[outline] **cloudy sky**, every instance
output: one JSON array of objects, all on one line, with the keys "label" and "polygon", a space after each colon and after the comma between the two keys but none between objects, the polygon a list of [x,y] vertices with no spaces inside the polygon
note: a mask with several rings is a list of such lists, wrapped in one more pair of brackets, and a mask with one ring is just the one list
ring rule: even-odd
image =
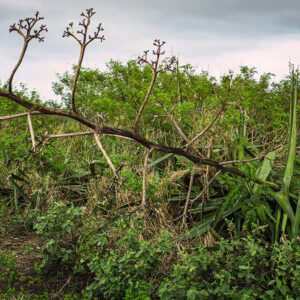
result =
[{"label": "cloudy sky", "polygon": [[92,19],[92,30],[102,21],[106,40],[102,43],[95,41],[87,49],[83,65],[87,67],[105,69],[105,65],[111,58],[125,62],[142,54],[144,50],[151,49],[152,41],[157,38],[167,41],[165,49],[167,55],[179,55],[180,63],[184,64],[189,63],[196,67],[199,73],[203,69],[218,77],[230,70],[238,71],[240,64],[256,67],[259,73],[270,72],[276,74],[275,81],[284,78],[288,72],[288,61],[300,65],[300,0],[130,0],[0,0],[0,78],[2,82],[7,79],[17,60],[22,46],[22,38],[15,33],[8,33],[8,26],[22,18],[31,16],[38,10],[49,30],[43,43],[33,41],[30,45],[24,61],[15,77],[15,83],[25,82],[30,89],[36,89],[44,99],[57,99],[51,89],[51,83],[56,80],[56,74],[69,70],[73,64],[77,62],[79,50],[78,45],[72,38],[63,39],[62,34],[66,26],[72,21],[76,25],[81,20],[80,13],[87,8],[93,7],[96,12]]}]

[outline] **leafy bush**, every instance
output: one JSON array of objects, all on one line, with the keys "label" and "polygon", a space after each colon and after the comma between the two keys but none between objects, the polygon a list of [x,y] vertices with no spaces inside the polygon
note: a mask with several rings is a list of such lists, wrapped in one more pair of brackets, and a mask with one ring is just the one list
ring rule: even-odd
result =
[{"label": "leafy bush", "polygon": [[62,202],[53,202],[50,209],[37,217],[37,221],[34,228],[43,240],[47,241],[43,246],[41,251],[39,254],[41,261],[40,268],[49,268],[53,263],[58,261],[65,262],[69,261],[69,256],[73,249],[74,245],[73,245],[76,235],[76,231],[81,222],[85,207],[74,207],[73,205],[69,206]]},{"label": "leafy bush", "polygon": [[258,235],[258,231],[254,231],[241,239],[223,239],[212,248],[200,246],[190,251],[180,253],[181,261],[174,266],[170,277],[165,278],[158,290],[158,294],[161,299],[253,299],[257,298],[262,299],[295,299],[300,293],[300,288],[299,245],[289,241],[285,241],[280,244],[269,244],[260,239]]},{"label": "leafy bush", "polygon": [[[126,299],[148,299],[153,292],[152,282],[160,262],[166,253],[170,252],[172,245],[169,234],[164,232],[157,237],[147,239],[142,236],[151,234],[147,230],[145,223],[140,219],[126,220],[126,218],[117,222],[115,226],[108,232],[87,237],[91,241],[81,241],[84,243],[98,245],[98,249],[94,248],[97,252],[89,252],[89,257],[87,265],[90,271],[95,274],[94,282],[89,285],[85,290],[90,297],[102,295],[109,299],[121,299],[121,297],[126,297]],[[90,251],[91,248],[85,248]]]},{"label": "leafy bush", "polygon": [[[12,287],[14,281],[18,278],[19,274],[17,269],[15,265],[15,259],[14,257],[10,252],[6,257],[0,248],[0,279],[2,282],[2,278],[7,278],[6,282],[7,286],[7,295],[14,292],[14,290]],[[4,296],[2,295],[0,294],[0,296]]]}]

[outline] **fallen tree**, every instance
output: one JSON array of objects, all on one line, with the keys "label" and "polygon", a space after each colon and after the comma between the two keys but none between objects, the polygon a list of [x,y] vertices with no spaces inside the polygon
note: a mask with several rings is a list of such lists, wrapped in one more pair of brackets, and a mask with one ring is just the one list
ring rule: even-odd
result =
[{"label": "fallen tree", "polygon": [[[143,55],[137,59],[140,64],[148,65],[152,71],[152,78],[142,104],[137,112],[134,124],[131,124],[131,130],[108,126],[98,123],[87,118],[78,109],[75,97],[78,80],[86,48],[90,43],[96,40],[104,41],[103,30],[101,22],[97,27],[96,30],[91,36],[89,30],[91,23],[91,19],[95,13],[91,7],[80,15],[84,18],[79,24],[81,29],[75,34],[73,30],[73,23],[70,23],[64,32],[62,37],[72,37],[80,45],[80,52],[71,91],[71,104],[72,110],[58,109],[36,104],[16,95],[13,91],[13,79],[24,58],[30,42],[35,39],[42,43],[45,38],[41,35],[48,30],[44,24],[37,28],[37,23],[43,20],[37,11],[34,17],[22,19],[16,24],[11,25],[9,31],[18,33],[24,40],[23,47],[19,59],[8,80],[8,90],[0,90],[0,97],[4,97],[28,109],[27,113],[18,114],[7,116],[2,116],[0,120],[5,120],[15,118],[27,117],[27,120],[30,131],[33,151],[35,151],[36,146],[34,130],[32,124],[31,116],[43,114],[70,118],[86,126],[88,131],[79,133],[55,135],[46,133],[43,139],[50,139],[62,137],[93,134],[97,145],[103,154],[114,174],[118,179],[118,174],[109,156],[106,152],[98,137],[98,134],[129,139],[147,148],[148,150],[145,156],[143,178],[143,197],[142,206],[146,207],[146,188],[147,166],[150,152],[157,151],[179,155],[187,158],[196,165],[204,165],[212,167],[217,170],[217,174],[213,179],[221,173],[228,173],[236,175],[258,184],[264,184],[276,192],[283,189],[276,183],[272,182],[253,174],[249,175],[240,168],[234,165],[262,159],[268,153],[263,153],[257,157],[247,160],[216,161],[202,155],[194,145],[194,143],[207,133],[214,125],[226,109],[227,105],[239,105],[235,102],[229,102],[229,98],[235,78],[232,75],[228,86],[226,95],[222,97],[214,88],[215,97],[220,101],[220,107],[215,115],[209,123],[199,134],[189,138],[180,127],[171,112],[158,101],[157,105],[161,106],[167,114],[170,121],[185,143],[185,147],[173,147],[169,145],[156,143],[148,139],[140,133],[139,127],[139,123],[142,116],[157,77],[159,73],[166,72],[173,72],[176,61],[174,57],[167,61],[161,62],[161,56],[165,53],[162,49],[165,43],[159,40],[155,40],[153,44],[155,48],[152,53],[155,59],[151,60],[148,57],[148,50]],[[288,215],[292,223],[295,217],[288,199],[288,188],[289,184],[285,183],[284,188],[285,199],[284,200],[275,193],[275,197],[281,207]],[[297,85],[293,90],[293,94],[294,104],[297,100]],[[186,201],[185,214],[190,201],[189,196]],[[295,117],[293,117],[294,127],[292,135],[295,136]],[[194,182],[191,175],[190,188]],[[294,111],[293,116],[296,110],[296,105],[294,105]]]}]

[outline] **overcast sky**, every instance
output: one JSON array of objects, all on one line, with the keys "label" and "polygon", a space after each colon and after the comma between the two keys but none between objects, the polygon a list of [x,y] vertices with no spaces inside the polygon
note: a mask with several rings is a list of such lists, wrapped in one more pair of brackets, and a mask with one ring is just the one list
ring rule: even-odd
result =
[{"label": "overcast sky", "polygon": [[81,18],[79,14],[87,8],[93,8],[96,12],[92,19],[91,31],[95,29],[99,22],[103,23],[105,39],[103,43],[95,41],[87,48],[83,66],[105,70],[105,63],[112,59],[126,61],[130,59],[136,59],[144,50],[151,49],[153,40],[158,38],[167,42],[165,49],[167,55],[179,55],[180,63],[184,64],[189,63],[196,67],[198,72],[205,69],[218,78],[230,69],[238,72],[240,64],[256,67],[259,73],[271,72],[277,75],[276,80],[280,80],[287,75],[289,61],[300,65],[300,0],[134,0],[0,0],[0,81],[5,81],[16,63],[22,47],[22,39],[16,32],[8,33],[9,26],[21,18],[30,17],[38,10],[49,30],[45,35],[45,43],[33,41],[30,45],[23,63],[15,77],[15,85],[23,81],[31,89],[36,89],[44,99],[57,99],[51,89],[51,83],[56,80],[56,74],[69,70],[78,59],[79,49],[78,44],[71,38],[62,38],[62,34],[66,26],[73,20],[75,30]]}]

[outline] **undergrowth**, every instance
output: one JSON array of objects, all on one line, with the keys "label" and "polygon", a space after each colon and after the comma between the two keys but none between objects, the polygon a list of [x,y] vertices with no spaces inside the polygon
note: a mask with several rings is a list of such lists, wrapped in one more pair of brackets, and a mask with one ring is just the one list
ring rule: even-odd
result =
[{"label": "undergrowth", "polygon": [[[145,151],[143,147],[125,139],[103,136],[101,142],[116,169],[120,180],[116,179],[104,155],[96,149],[92,136],[82,136],[52,139],[45,138],[45,123],[49,132],[59,134],[85,131],[85,127],[73,121],[45,115],[32,116],[37,147],[36,151],[32,151],[31,137],[26,123],[20,119],[1,120],[0,153],[0,299],[230,299],[300,299],[299,243],[292,214],[288,217],[268,184],[253,182],[256,176],[281,187],[285,180],[286,158],[289,152],[288,121],[290,77],[278,83],[271,83],[271,74],[265,74],[256,80],[254,68],[241,67],[240,74],[236,75],[228,101],[231,103],[207,133],[192,145],[199,155],[220,162],[240,160],[249,161],[230,163],[240,168],[247,178],[228,173],[219,173],[209,165],[194,165],[190,160],[173,153],[150,152],[146,168],[146,206],[142,208],[143,174]],[[179,66],[176,74],[163,73],[159,75],[140,122],[140,132],[155,143],[184,147],[182,139],[163,107],[176,119],[178,125],[188,137],[192,138],[204,129],[219,111],[220,103],[214,92],[214,88],[220,97],[226,95],[231,74],[225,75],[218,82],[206,72],[197,75],[190,65]],[[124,64],[111,60],[105,72],[82,68],[77,87],[78,110],[93,120],[117,127],[131,128],[151,78],[151,69],[141,68],[134,60]],[[285,197],[290,203],[289,210],[296,214],[299,194],[299,137],[296,141],[294,168]],[[61,74],[53,87],[62,100],[61,108],[70,108],[70,92],[74,72]],[[10,239],[14,230],[20,239],[32,234],[35,243],[9,251],[15,241]],[[1,97],[1,115],[23,111]],[[40,103],[36,94],[32,95],[23,86],[18,93],[32,102]],[[24,272],[22,261],[26,262],[30,255],[30,273]]]}]

